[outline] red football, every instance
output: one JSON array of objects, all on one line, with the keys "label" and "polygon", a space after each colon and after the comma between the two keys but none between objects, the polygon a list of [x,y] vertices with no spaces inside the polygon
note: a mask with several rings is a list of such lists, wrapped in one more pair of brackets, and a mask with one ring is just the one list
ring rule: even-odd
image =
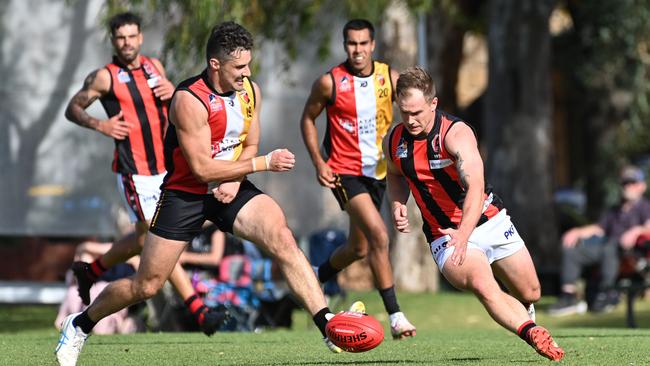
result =
[{"label": "red football", "polygon": [[326,328],[327,337],[337,346],[348,352],[363,352],[368,351],[376,347],[383,341],[384,335],[384,331],[382,325],[376,319],[369,315],[356,312],[349,312],[345,311],[337,314],[328,321]]}]

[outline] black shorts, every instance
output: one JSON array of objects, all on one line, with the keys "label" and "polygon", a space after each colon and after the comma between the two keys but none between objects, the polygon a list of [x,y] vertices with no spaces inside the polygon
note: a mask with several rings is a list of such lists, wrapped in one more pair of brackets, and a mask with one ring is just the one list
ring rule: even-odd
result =
[{"label": "black shorts", "polygon": [[379,180],[372,178],[363,176],[343,175],[335,174],[336,179],[335,183],[336,187],[332,189],[332,191],[342,210],[345,210],[345,205],[356,195],[364,193],[368,193],[378,211],[379,211],[382,204],[384,194],[386,187],[386,179]]},{"label": "black shorts", "polygon": [[238,192],[233,201],[227,204],[221,203],[211,194],[197,194],[176,190],[163,190],[150,226],[151,232],[166,239],[184,241],[189,241],[201,232],[202,226],[207,219],[212,222],[222,231],[232,233],[235,219],[241,208],[254,197],[264,193],[247,180],[244,180],[241,184]]}]

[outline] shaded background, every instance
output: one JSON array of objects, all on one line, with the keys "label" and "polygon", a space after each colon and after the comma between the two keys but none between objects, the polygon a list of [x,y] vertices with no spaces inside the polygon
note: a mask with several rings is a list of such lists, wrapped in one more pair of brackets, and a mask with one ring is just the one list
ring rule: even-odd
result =
[{"label": "shaded background", "polygon": [[[66,121],[62,114],[67,102],[89,72],[110,61],[111,49],[103,24],[111,14],[128,9],[140,13],[145,21],[143,54],[160,57],[175,84],[203,68],[203,49],[210,27],[223,20],[237,20],[257,36],[254,77],[263,91],[261,152],[284,146],[297,153],[297,167],[288,174],[255,174],[250,178],[280,203],[294,232],[300,239],[325,226],[347,230],[347,219],[329,193],[315,182],[314,172],[300,136],[299,119],[313,79],[345,59],[340,31],[347,18],[361,16],[374,21],[377,28],[377,59],[390,62],[398,71],[415,64],[424,65],[435,78],[442,109],[463,117],[477,128],[488,178],[504,201],[527,243],[542,277],[552,278],[558,269],[559,234],[570,225],[596,218],[601,209],[617,200],[616,170],[628,161],[644,165],[650,139],[648,91],[650,1],[506,0],[474,1],[272,1],[268,0],[202,1],[143,0],[135,1],[12,1],[0,2],[0,76],[0,236],[0,253],[14,259],[17,267],[34,266],[38,257],[62,258],[54,268],[64,268],[65,255],[48,253],[59,243],[65,248],[87,236],[113,237],[120,204],[110,166],[113,143],[104,136]],[[436,275],[423,237],[416,229],[412,235],[395,234],[391,251],[399,287],[416,291],[436,288],[430,279]],[[0,278],[33,278],[22,274],[0,272]],[[97,102],[89,112],[99,117],[105,114]],[[410,218],[417,229],[419,216]],[[323,120],[318,120],[322,138]]]}]

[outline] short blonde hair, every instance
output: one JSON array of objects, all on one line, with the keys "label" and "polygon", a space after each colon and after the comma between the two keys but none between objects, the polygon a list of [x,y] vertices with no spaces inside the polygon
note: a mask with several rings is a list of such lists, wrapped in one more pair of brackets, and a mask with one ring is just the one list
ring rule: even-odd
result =
[{"label": "short blonde hair", "polygon": [[422,91],[423,94],[427,102],[431,102],[436,95],[436,89],[433,81],[429,73],[419,66],[415,66],[407,69],[400,74],[396,86],[396,93],[398,97],[406,96],[407,89],[416,89]]}]

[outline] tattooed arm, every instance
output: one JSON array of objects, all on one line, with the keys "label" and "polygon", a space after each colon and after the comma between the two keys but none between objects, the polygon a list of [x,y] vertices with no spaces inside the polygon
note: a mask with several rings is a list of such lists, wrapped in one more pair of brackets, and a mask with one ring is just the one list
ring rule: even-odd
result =
[{"label": "tattooed arm", "polygon": [[106,120],[100,120],[89,115],[85,109],[91,105],[96,100],[109,92],[111,80],[109,71],[103,68],[92,72],[87,76],[81,89],[72,98],[69,102],[65,112],[65,115],[67,119],[83,127],[96,130],[107,136],[120,140],[124,139],[128,134],[130,124],[122,119],[122,112]]},{"label": "tattooed arm", "polygon": [[448,245],[457,247],[451,258],[453,264],[460,265],[464,262],[468,238],[475,229],[482,212],[484,189],[484,172],[482,159],[479,152],[475,135],[471,128],[464,123],[455,123],[445,137],[445,147],[454,157],[459,176],[466,193],[462,209],[463,214],[458,229],[447,228],[440,231],[452,237]]}]

